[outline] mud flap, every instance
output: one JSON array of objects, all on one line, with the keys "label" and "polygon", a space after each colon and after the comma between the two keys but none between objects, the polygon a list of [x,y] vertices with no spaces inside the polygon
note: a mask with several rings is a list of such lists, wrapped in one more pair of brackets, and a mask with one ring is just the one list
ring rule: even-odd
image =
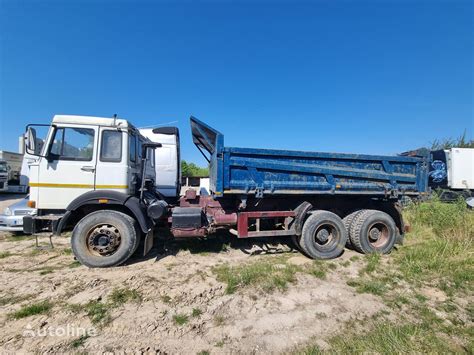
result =
[{"label": "mud flap", "polygon": [[402,245],[403,245],[404,241],[404,238],[405,234],[403,234],[397,233],[395,244]]},{"label": "mud flap", "polygon": [[144,243],[144,247],[143,256],[144,256],[151,250],[153,246],[153,242],[154,236],[153,229],[150,229],[146,235]]}]

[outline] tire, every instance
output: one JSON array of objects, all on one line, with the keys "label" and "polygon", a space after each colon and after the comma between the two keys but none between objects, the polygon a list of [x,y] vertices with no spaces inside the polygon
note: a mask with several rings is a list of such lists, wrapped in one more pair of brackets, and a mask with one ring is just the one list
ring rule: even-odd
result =
[{"label": "tire", "polygon": [[337,257],[343,252],[347,238],[347,232],[340,217],[333,213],[328,211],[319,210],[311,213],[311,214],[306,220],[303,226],[302,235],[300,239],[300,246],[307,255],[314,259],[331,259]]},{"label": "tire", "polygon": [[397,239],[397,228],[393,219],[385,212],[374,210],[363,210],[353,221],[350,233],[351,243],[356,250],[364,254],[373,253],[379,253],[386,254],[391,251]]},{"label": "tire", "polygon": [[139,240],[137,233],[136,221],[131,217],[121,212],[110,210],[104,210],[91,213],[82,218],[74,228],[71,239],[72,249],[75,256],[79,262],[84,265],[93,268],[99,268],[115,266],[122,264],[132,255],[138,246]]},{"label": "tire", "polygon": [[343,220],[342,220],[347,232],[348,237],[346,243],[346,247],[352,248],[352,245],[350,237],[350,232],[352,223],[357,216],[362,212],[365,210],[357,210],[353,212],[344,217]]},{"label": "tire", "polygon": [[299,243],[300,237],[301,236],[294,235],[292,236],[291,237],[292,243],[297,250],[301,251],[300,242]]},{"label": "tire", "polygon": [[141,229],[139,225],[135,220],[134,222],[137,239],[136,245],[132,254],[133,255],[135,254],[141,245],[143,245],[144,239],[145,241],[145,236]]}]

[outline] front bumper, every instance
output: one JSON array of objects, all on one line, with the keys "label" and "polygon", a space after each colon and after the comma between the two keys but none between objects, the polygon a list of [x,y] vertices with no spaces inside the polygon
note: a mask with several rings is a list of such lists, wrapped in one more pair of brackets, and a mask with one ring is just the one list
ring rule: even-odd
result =
[{"label": "front bumper", "polygon": [[8,216],[4,215],[0,215],[0,231],[15,232],[19,232],[23,231],[23,217],[25,216],[20,216],[12,215]]}]

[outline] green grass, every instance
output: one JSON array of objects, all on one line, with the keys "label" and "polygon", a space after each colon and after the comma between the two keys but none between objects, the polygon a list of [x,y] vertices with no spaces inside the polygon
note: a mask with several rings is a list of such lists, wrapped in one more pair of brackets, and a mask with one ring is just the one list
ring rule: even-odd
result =
[{"label": "green grass", "polygon": [[318,355],[323,353],[317,345],[310,345],[308,346],[295,352],[296,354],[301,355]]},{"label": "green grass", "polygon": [[418,324],[408,323],[396,324],[388,322],[380,321],[375,323],[372,330],[361,334],[346,334],[338,336],[330,340],[331,351],[345,353],[376,353],[380,354],[421,353],[445,353],[455,351],[430,328],[429,324],[424,323]]},{"label": "green grass", "polygon": [[30,305],[26,305],[22,307],[18,310],[10,314],[9,317],[12,319],[20,319],[35,315],[48,313],[53,307],[53,304],[48,301],[44,301]]},{"label": "green grass", "polygon": [[242,265],[232,266],[225,264],[217,266],[212,268],[212,272],[216,275],[217,280],[226,283],[226,294],[234,294],[237,290],[245,288],[253,288],[264,293],[270,293],[276,290],[285,291],[289,284],[294,284],[296,281],[296,273],[305,273],[320,279],[326,279],[328,272],[337,269],[337,264],[328,261],[314,260],[312,263],[304,265],[294,265],[287,262],[288,256],[267,256]]},{"label": "green grass", "polygon": [[238,289],[246,287],[254,287],[259,289],[266,293],[272,292],[276,289],[283,290],[287,289],[289,283],[293,283],[297,281],[295,275],[299,268],[293,265],[286,264],[285,259],[277,257],[265,257],[251,263],[235,266],[230,266],[226,264],[215,267],[211,270],[217,275],[217,280],[226,283],[226,293],[229,294],[235,293]]},{"label": "green grass", "polygon": [[142,299],[141,295],[137,290],[125,288],[115,288],[108,297],[109,302],[115,307],[120,306],[128,302],[140,302]]},{"label": "green grass", "polygon": [[11,256],[15,254],[10,253],[12,252],[4,251],[6,252],[0,252],[0,259],[3,259]]},{"label": "green grass", "polygon": [[111,321],[110,311],[110,307],[106,304],[96,300],[92,301],[89,301],[85,306],[86,313],[89,318],[94,325],[105,325]]},{"label": "green grass", "polygon": [[348,285],[356,288],[357,293],[369,293],[380,296],[384,294],[387,290],[387,286],[386,285],[383,281],[379,280],[365,279],[362,279],[358,280],[351,280],[347,282]]},{"label": "green grass", "polygon": [[429,202],[413,205],[406,213],[407,218],[413,226],[413,230],[407,237],[407,243],[398,253],[394,254],[394,260],[406,281],[417,284],[430,283],[451,295],[460,292],[474,292],[474,258],[470,257],[474,251],[474,213],[467,209],[465,202],[461,201],[454,203],[446,204],[435,199]]},{"label": "green grass", "polygon": [[44,267],[40,269],[36,269],[40,271],[39,273],[40,275],[44,275],[48,274],[53,273],[56,268],[50,267]]},{"label": "green grass", "polygon": [[221,326],[225,324],[226,320],[226,318],[222,315],[216,315],[214,318],[214,324],[217,326]]},{"label": "green grass", "polygon": [[444,203],[434,198],[427,202],[412,205],[405,214],[414,227],[430,227],[436,236],[446,239],[451,240],[465,241],[466,242],[470,239],[469,245],[474,237],[474,233],[473,214],[468,209],[465,202],[461,199],[455,203]]},{"label": "green grass", "polygon": [[192,314],[192,317],[197,317],[201,315],[202,314],[202,310],[198,308],[193,308],[192,312],[191,316]]},{"label": "green grass", "polygon": [[369,254],[365,255],[365,258],[367,262],[366,266],[361,270],[361,273],[368,273],[368,274],[372,273],[376,270],[380,263],[381,257],[381,255],[377,253],[372,253],[374,254]]},{"label": "green grass", "polygon": [[[368,353],[372,354],[437,353],[452,353],[469,352],[470,345],[465,346],[453,341],[449,341],[453,336],[471,338],[473,330],[461,327],[449,326],[430,309],[423,304],[411,303],[406,299],[401,299],[402,302],[407,304],[418,317],[414,320],[408,320],[403,315],[396,321],[389,321],[380,316],[373,317],[364,321],[364,330],[360,331],[360,322],[353,321],[348,324],[343,332],[326,340],[330,347],[329,352],[336,354],[364,354]],[[312,343],[298,350],[294,353],[303,354],[321,354],[321,350]]]},{"label": "green grass", "polygon": [[336,270],[338,266],[337,265],[336,263],[332,262],[328,262],[327,265],[328,269],[332,270]]},{"label": "green grass", "polygon": [[143,299],[138,291],[126,288],[116,288],[108,295],[106,303],[99,300],[92,300],[85,304],[68,304],[67,309],[73,313],[81,313],[84,311],[94,325],[104,326],[110,322],[112,318],[110,314],[113,309],[121,306],[128,302],[139,302]]},{"label": "green grass", "polygon": [[186,314],[176,314],[174,315],[173,316],[173,320],[175,323],[176,324],[181,326],[182,325],[186,324],[188,322],[189,318]]},{"label": "green grass", "polygon": [[78,338],[72,341],[70,345],[70,347],[75,349],[80,347],[84,345],[85,341],[89,338],[89,335],[83,335]]},{"label": "green grass", "polygon": [[217,342],[216,342],[214,346],[217,347],[222,348],[225,344],[225,340],[221,340]]},{"label": "green grass", "polygon": [[14,242],[28,240],[34,240],[35,238],[34,236],[28,235],[10,235],[5,238],[5,241],[10,242]]},{"label": "green grass", "polygon": [[322,279],[326,279],[327,275],[327,271],[324,269],[320,267],[313,267],[308,270],[308,272],[309,274],[317,278]]},{"label": "green grass", "polygon": [[34,249],[27,253],[29,254],[26,255],[31,256],[35,256],[43,254],[47,254],[47,251],[46,250],[38,249]]},{"label": "green grass", "polygon": [[80,267],[82,264],[78,261],[75,261],[71,262],[68,266],[69,268],[73,268]]}]

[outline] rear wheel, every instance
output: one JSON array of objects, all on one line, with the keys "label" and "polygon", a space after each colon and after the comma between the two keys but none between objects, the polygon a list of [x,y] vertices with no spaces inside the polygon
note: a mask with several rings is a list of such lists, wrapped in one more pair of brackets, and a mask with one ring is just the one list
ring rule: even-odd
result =
[{"label": "rear wheel", "polygon": [[337,257],[343,252],[347,237],[347,233],[341,218],[332,212],[319,210],[311,213],[311,214],[306,220],[304,224],[300,241],[300,245],[304,252],[312,258],[315,259],[329,259]]},{"label": "rear wheel", "polygon": [[131,217],[121,212],[109,210],[103,210],[91,213],[87,215],[78,222],[73,231],[71,239],[73,253],[78,260],[83,264],[89,267],[107,267],[119,265],[126,261],[133,253],[137,248],[139,240],[137,233],[137,228],[135,220]]},{"label": "rear wheel", "polygon": [[350,232],[352,223],[357,216],[362,212],[365,210],[356,210],[343,218],[343,223],[347,232],[348,237],[346,242],[346,246],[350,248],[351,247],[352,247],[350,236]]},{"label": "rear wheel", "polygon": [[385,212],[374,210],[365,210],[353,220],[350,233],[351,243],[357,251],[368,254],[376,252],[385,254],[391,251],[397,239],[397,228],[393,219]]}]

